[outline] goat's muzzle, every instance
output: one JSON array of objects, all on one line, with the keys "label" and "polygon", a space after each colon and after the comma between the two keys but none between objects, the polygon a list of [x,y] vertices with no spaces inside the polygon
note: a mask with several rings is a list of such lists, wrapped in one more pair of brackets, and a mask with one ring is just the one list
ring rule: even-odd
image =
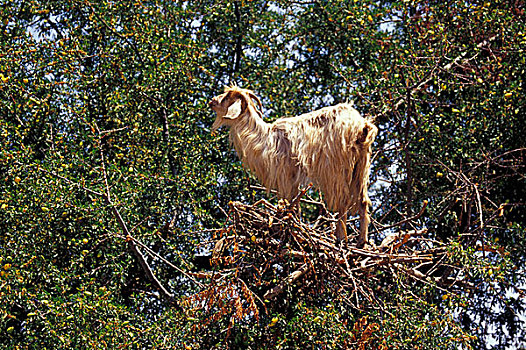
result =
[{"label": "goat's muzzle", "polygon": [[209,107],[213,108],[217,106],[218,104],[219,106],[219,102],[215,99],[213,99],[208,103],[209,105]]}]

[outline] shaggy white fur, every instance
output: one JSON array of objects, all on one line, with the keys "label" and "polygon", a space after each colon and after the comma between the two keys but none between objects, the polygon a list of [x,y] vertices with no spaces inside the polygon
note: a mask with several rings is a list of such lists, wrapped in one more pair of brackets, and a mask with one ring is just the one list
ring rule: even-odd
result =
[{"label": "shaggy white fur", "polygon": [[226,88],[224,93],[212,99],[210,106],[218,114],[212,127],[213,131],[222,126],[230,127],[230,139],[245,167],[252,171],[268,190],[275,189],[281,197],[291,200],[299,193],[299,188],[311,182],[320,189],[330,210],[337,212],[341,216],[336,228],[336,236],[341,241],[347,241],[346,225],[347,213],[360,214],[360,233],[357,245],[362,246],[368,241],[369,207],[371,203],[367,193],[371,156],[371,146],[377,134],[377,128],[371,121],[364,118],[348,103],[328,107],[295,117],[279,119],[271,124],[264,122],[261,112],[262,104],[252,91],[232,86]]}]

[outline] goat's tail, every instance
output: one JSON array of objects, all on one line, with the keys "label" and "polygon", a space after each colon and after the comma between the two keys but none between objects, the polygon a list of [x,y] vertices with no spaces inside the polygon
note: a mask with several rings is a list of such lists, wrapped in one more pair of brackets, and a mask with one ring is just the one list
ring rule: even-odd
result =
[{"label": "goat's tail", "polygon": [[372,123],[368,120],[366,120],[361,134],[358,139],[358,142],[362,144],[366,147],[370,146],[374,141],[378,132],[378,128]]},{"label": "goat's tail", "polygon": [[[364,216],[367,214],[367,207],[371,205],[367,192],[369,177],[372,151],[371,146],[378,132],[378,128],[369,120],[365,120],[363,127],[357,138],[357,143],[359,146],[357,152],[353,158],[353,169],[349,184],[349,188],[352,200],[349,203],[351,214],[354,215],[360,210]],[[364,217],[363,225],[366,226],[366,218]]]}]

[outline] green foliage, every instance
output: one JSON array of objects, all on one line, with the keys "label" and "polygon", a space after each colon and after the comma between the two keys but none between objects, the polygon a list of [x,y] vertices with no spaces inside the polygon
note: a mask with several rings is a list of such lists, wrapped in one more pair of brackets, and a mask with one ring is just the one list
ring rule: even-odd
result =
[{"label": "green foliage", "polygon": [[[524,298],[526,235],[524,136],[526,129],[524,92],[526,35],[523,3],[498,0],[482,3],[419,1],[188,1],[0,1],[0,295],[0,343],[6,348],[257,348],[457,348],[504,348],[524,343]],[[192,315],[165,299],[130,248],[132,236],[144,253],[152,271],[178,302],[205,289],[205,283],[187,275],[201,268],[195,258],[209,251],[210,230],[225,224],[222,209],[232,200],[252,201],[265,195],[248,188],[257,181],[247,176],[224,135],[212,137],[209,130],[213,117],[206,102],[233,81],[261,95],[267,119],[296,115],[330,104],[352,99],[363,114],[374,117],[381,131],[376,141],[371,190],[377,224],[395,223],[417,211],[424,200],[430,201],[427,213],[419,221],[437,241],[452,241],[451,260],[465,262],[465,277],[473,285],[461,295],[450,295],[440,289],[398,276],[372,287],[384,300],[384,309],[355,311],[331,292],[308,298],[288,294],[285,308],[267,312],[259,305],[260,319],[248,318],[229,328],[230,315],[212,322],[203,314]],[[131,233],[127,236],[115,213],[117,209]],[[507,332],[491,333],[489,323]],[[198,331],[207,322],[208,332]]]}]

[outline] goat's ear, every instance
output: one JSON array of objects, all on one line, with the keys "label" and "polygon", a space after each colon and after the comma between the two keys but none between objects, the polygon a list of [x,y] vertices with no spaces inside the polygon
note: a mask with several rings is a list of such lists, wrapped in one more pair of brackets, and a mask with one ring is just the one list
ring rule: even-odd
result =
[{"label": "goat's ear", "polygon": [[223,117],[225,119],[234,120],[240,117],[243,113],[241,100],[237,100],[229,106],[227,112]]},{"label": "goat's ear", "polygon": [[229,91],[225,97],[223,98],[225,99],[229,99],[230,103],[229,107],[239,100],[241,104],[241,110],[239,113],[233,112],[235,113],[228,113],[228,114],[224,116],[224,118],[229,119],[236,119],[246,111],[248,104],[247,98],[244,94],[239,92],[240,91]]}]

